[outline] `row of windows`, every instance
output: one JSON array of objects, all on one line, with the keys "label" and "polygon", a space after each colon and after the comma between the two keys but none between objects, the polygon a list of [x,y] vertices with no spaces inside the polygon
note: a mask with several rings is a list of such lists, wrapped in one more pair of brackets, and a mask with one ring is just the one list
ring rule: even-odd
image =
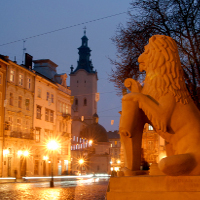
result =
[{"label": "row of windows", "polygon": [[[18,118],[16,121],[16,124],[13,123],[13,118],[14,117],[10,116],[9,115],[8,122],[6,129],[12,131],[23,132],[21,131],[28,133],[29,133],[30,129],[30,125],[28,120],[25,120],[24,122],[25,126],[22,126],[22,119]],[[24,128],[25,130],[25,131],[23,130]]]},{"label": "row of windows", "polygon": [[[46,101],[49,101],[49,103],[54,103],[54,94],[50,93],[51,92],[46,92]],[[38,88],[37,92],[37,96],[38,98],[42,98],[42,89],[40,88]]]},{"label": "row of windows", "polygon": [[60,102],[59,105],[59,111],[64,114],[68,114],[69,112],[69,108],[68,104],[67,104]]},{"label": "row of windows", "polygon": [[[18,79],[18,85],[20,86],[24,86],[24,75],[23,74],[19,74]],[[9,77],[10,82],[15,82],[15,71],[14,70],[10,70],[10,79]],[[26,88],[29,89],[31,88],[31,80],[28,76],[26,84]]]},{"label": "row of windows", "polygon": [[[13,93],[10,93],[9,100],[9,105],[14,106],[14,97]],[[18,108],[22,108],[23,99],[22,96],[18,96]],[[25,99],[24,104],[25,102],[26,110],[28,110],[30,109],[30,99]]]},{"label": "row of windows", "polygon": [[[53,123],[54,121],[54,111],[49,109],[45,108],[45,121],[48,121]],[[37,119],[41,119],[42,115],[41,113],[42,111],[42,107],[38,105],[37,104],[36,111],[36,117]]]},{"label": "row of windows", "polygon": [[79,144],[73,145],[71,146],[71,150],[75,150],[85,148],[86,148],[90,145],[87,143],[83,143],[85,144]]},{"label": "row of windows", "polygon": [[[87,99],[85,97],[83,101],[83,106],[87,106]],[[74,101],[76,106],[78,106],[79,103],[77,98],[76,97],[75,101]]]}]

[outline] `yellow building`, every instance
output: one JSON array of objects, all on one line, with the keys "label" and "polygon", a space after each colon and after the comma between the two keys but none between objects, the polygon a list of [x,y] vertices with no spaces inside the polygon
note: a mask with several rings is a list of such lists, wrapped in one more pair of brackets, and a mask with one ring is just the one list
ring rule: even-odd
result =
[{"label": "yellow building", "polygon": [[[4,177],[15,176],[18,178],[25,176],[48,176],[52,174],[52,165],[53,163],[54,175],[67,174],[71,169],[71,100],[71,92],[66,83],[67,74],[57,74],[56,69],[57,65],[48,59],[34,61],[34,69],[32,69],[32,56],[26,54],[25,65],[20,65],[8,59],[8,57],[0,57],[0,101],[0,119],[3,125],[0,129],[1,138],[0,145],[1,176]],[[55,139],[59,147],[56,150],[48,149],[48,142]]]},{"label": "yellow building", "polygon": [[31,175],[32,162],[31,151],[34,144],[33,125],[33,115],[34,87],[35,75],[30,68],[23,65],[21,66],[16,63],[9,60],[8,63],[7,76],[5,106],[5,121],[3,151],[4,149],[3,160],[3,172],[2,176],[14,176],[21,177],[27,175]]},{"label": "yellow building", "polygon": [[[52,171],[52,161],[53,163],[53,170],[55,175],[68,174],[71,170],[70,165],[71,167],[71,104],[70,100],[71,96],[71,90],[67,87],[66,82],[67,74],[57,74],[56,71],[57,65],[49,59],[43,59],[41,60],[34,60],[34,68],[36,76],[35,85],[34,116],[35,145],[34,150],[34,157],[33,166],[34,176],[51,175]],[[47,150],[47,144],[50,140],[54,140],[58,143],[59,147],[53,152]]]},{"label": "yellow building", "polygon": [[3,138],[4,130],[3,132],[5,124],[4,119],[4,110],[5,112],[4,103],[6,91],[6,74],[8,63],[8,58],[4,56],[0,55],[0,176],[2,176],[2,172],[3,172],[4,163],[2,159],[3,158],[3,154],[4,152],[5,155],[6,151],[3,152],[4,143],[4,136]]},{"label": "yellow building", "polygon": [[162,157],[166,155],[165,150],[165,143],[164,139],[159,136],[154,130],[152,126],[148,124],[145,124],[142,139],[142,144],[143,154],[142,156],[149,164],[154,163],[158,163],[158,162]]}]

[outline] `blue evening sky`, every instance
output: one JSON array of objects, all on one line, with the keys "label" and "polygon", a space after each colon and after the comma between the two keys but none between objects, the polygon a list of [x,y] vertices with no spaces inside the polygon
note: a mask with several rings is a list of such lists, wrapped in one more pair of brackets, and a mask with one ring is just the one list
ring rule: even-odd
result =
[{"label": "blue evening sky", "polygon": [[[38,35],[40,36],[27,39],[25,43],[26,52],[33,56],[33,60],[42,59],[50,59],[58,65],[57,72],[69,74],[71,64],[76,69],[78,57],[78,48],[81,44],[81,38],[83,35],[83,29],[86,25],[86,34],[89,40],[88,45],[92,51],[91,57],[94,67],[98,73],[98,91],[100,94],[100,99],[98,103],[98,107],[99,123],[105,127],[107,131],[118,130],[120,116],[118,113],[121,109],[121,97],[116,95],[116,91],[113,84],[108,81],[108,75],[113,67],[107,57],[115,58],[116,48],[110,39],[114,35],[119,23],[125,24],[128,19],[128,15],[119,13],[127,12],[130,5],[131,0],[31,0],[8,0],[1,2],[0,23],[1,27],[0,36],[0,54],[7,55],[13,61],[15,56],[18,64],[22,64],[23,52],[23,39]],[[114,125],[111,125],[111,120],[114,120]],[[69,86],[69,75],[68,77],[67,85]],[[112,17],[107,17],[116,14],[120,14]],[[48,34],[40,35],[48,32],[52,32]],[[60,29],[60,31],[54,31]]]}]

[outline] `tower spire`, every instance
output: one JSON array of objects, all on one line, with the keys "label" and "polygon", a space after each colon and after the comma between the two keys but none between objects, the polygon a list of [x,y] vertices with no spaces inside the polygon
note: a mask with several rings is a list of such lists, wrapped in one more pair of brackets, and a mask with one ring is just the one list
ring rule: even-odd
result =
[{"label": "tower spire", "polygon": [[84,29],[84,36],[86,36],[86,28],[87,30],[86,26],[82,29]]}]

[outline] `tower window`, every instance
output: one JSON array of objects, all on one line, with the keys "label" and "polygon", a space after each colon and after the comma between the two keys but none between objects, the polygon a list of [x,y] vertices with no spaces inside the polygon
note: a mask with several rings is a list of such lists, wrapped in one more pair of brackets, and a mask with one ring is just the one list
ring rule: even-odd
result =
[{"label": "tower window", "polygon": [[78,104],[78,99],[76,97],[75,102],[76,107]]},{"label": "tower window", "polygon": [[87,99],[85,97],[84,102],[84,106],[87,106]]}]

